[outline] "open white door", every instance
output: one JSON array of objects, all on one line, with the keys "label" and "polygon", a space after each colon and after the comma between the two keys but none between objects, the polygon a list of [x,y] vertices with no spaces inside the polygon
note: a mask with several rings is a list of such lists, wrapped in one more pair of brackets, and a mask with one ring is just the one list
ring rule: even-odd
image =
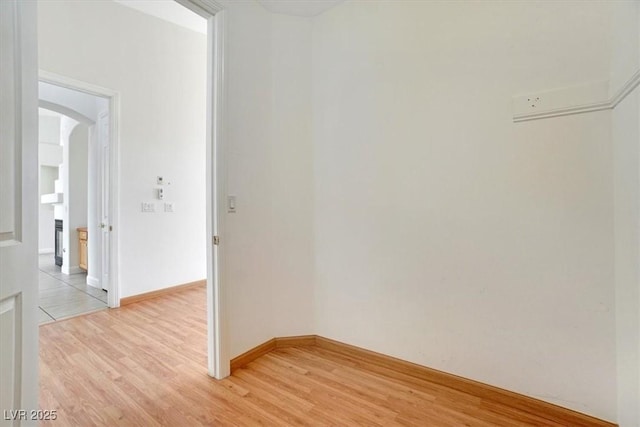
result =
[{"label": "open white door", "polygon": [[100,245],[101,255],[101,277],[100,277],[102,289],[110,292],[109,285],[110,281],[109,276],[110,258],[110,232],[111,228],[110,213],[110,202],[109,198],[110,192],[110,178],[109,174],[110,170],[110,155],[109,146],[110,136],[109,132],[110,126],[110,118],[108,112],[104,112],[99,115],[97,123],[98,140],[97,141],[100,147],[99,162],[100,160],[100,194],[98,210],[100,217],[99,222],[101,230]]},{"label": "open white door", "polygon": [[39,416],[38,405],[38,268],[37,250],[38,214],[38,125],[37,109],[38,105],[37,68],[37,3],[18,0],[1,0],[0,5],[0,61],[2,68],[0,75],[0,412],[0,426],[36,425]]}]

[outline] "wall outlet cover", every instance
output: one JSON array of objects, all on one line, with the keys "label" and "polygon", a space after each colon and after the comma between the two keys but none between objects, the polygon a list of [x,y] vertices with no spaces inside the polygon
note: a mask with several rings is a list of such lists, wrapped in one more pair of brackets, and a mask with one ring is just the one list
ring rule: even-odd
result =
[{"label": "wall outlet cover", "polygon": [[148,213],[151,212],[155,212],[155,203],[151,202],[142,202],[141,204],[141,208],[142,212]]}]

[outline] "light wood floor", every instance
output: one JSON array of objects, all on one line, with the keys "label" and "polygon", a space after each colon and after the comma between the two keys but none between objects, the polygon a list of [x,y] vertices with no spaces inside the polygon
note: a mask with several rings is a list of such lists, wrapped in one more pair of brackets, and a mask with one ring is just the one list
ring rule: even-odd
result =
[{"label": "light wood floor", "polygon": [[206,353],[205,292],[203,287],[133,304],[120,309],[104,311],[40,326],[41,409],[58,410],[58,419],[50,424],[58,426],[131,426],[270,425],[495,426],[559,426],[540,415],[532,415],[434,384],[317,347],[295,347],[278,349],[256,360],[223,381],[216,381],[206,375]]}]

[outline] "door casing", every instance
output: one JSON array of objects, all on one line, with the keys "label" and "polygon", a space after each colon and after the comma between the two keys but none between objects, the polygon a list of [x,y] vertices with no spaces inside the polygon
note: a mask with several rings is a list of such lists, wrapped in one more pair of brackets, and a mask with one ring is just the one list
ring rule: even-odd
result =
[{"label": "door casing", "polygon": [[207,179],[207,309],[208,341],[208,374],[220,380],[230,375],[230,367],[225,310],[227,301],[224,283],[224,247],[226,239],[224,233],[224,212],[226,188],[225,123],[226,94],[225,89],[225,48],[226,14],[222,5],[212,0],[174,0],[207,20],[207,125],[206,140],[207,160],[206,171]]}]

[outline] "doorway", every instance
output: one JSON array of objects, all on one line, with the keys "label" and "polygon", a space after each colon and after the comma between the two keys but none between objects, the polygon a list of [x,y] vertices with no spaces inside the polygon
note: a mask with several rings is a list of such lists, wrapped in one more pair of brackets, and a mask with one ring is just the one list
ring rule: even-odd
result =
[{"label": "doorway", "polygon": [[[50,58],[40,63],[47,68],[96,82],[122,92],[121,99],[114,92],[112,99],[122,100],[122,111],[131,114],[146,114],[144,121],[136,123],[137,129],[153,129],[149,137],[132,136],[132,121],[127,119],[112,125],[112,151],[117,149],[121,136],[126,143],[121,145],[123,172],[111,174],[112,180],[126,182],[126,186],[120,187],[116,181],[112,187],[112,220],[110,224],[111,258],[110,266],[111,284],[109,298],[119,297],[110,306],[117,307],[121,299],[152,291],[145,283],[160,283],[164,286],[185,283],[189,280],[170,278],[178,277],[179,265],[198,257],[186,257],[189,248],[176,247],[175,230],[183,230],[181,224],[176,223],[163,229],[169,232],[158,232],[160,223],[168,223],[188,211],[185,205],[178,199],[173,212],[165,205],[173,200],[159,200],[155,192],[161,185],[155,179],[164,177],[166,198],[180,197],[195,190],[184,187],[186,181],[180,177],[189,170],[188,166],[174,168],[169,159],[182,159],[186,151],[177,148],[169,151],[154,150],[154,146],[169,147],[174,142],[187,141],[191,133],[160,132],[158,124],[167,122],[164,113],[168,108],[160,107],[166,98],[162,96],[163,90],[174,91],[174,86],[169,83],[156,87],[155,93],[143,98],[131,94],[131,87],[149,88],[156,75],[172,68],[168,63],[149,70],[139,82],[122,85],[122,65],[116,69],[116,77],[108,77],[109,70],[104,69],[88,70],[79,63],[76,69],[69,68],[57,60],[52,60],[53,44],[42,49]],[[222,52],[224,15],[207,2],[181,1],[173,4],[180,8],[184,6],[207,20],[207,37],[201,39],[207,50],[207,66],[202,68],[203,86],[198,90],[206,104],[206,113],[203,117],[203,135],[206,139],[206,150],[199,157],[206,166],[206,180],[200,184],[206,187],[206,196],[200,209],[206,229],[183,232],[184,236],[198,236],[206,246],[206,264],[200,263],[206,269],[209,336],[209,355],[208,370],[211,376],[223,377],[229,374],[228,357],[218,353],[224,348],[223,299],[219,284],[220,270],[219,253],[221,247],[214,242],[226,242],[220,232],[222,219],[218,214],[222,194],[215,188],[224,188],[223,173],[216,165],[223,163],[220,143],[223,133],[221,122],[223,102],[222,82],[224,66]],[[65,77],[40,72],[41,79],[62,86],[100,95],[110,94],[101,89]],[[144,250],[175,254],[170,258],[165,255],[153,255],[149,261],[136,262]],[[93,38],[93,52],[112,52],[102,44],[104,38]],[[153,108],[149,109],[140,103],[140,99],[151,99]],[[59,40],[56,46],[72,46],[74,41]],[[138,50],[144,52],[144,46],[154,46],[156,41],[146,41]],[[138,63],[139,57],[127,58],[126,63]],[[186,106],[177,114],[180,118],[190,108]],[[145,234],[146,224],[156,224],[148,230]],[[182,84],[181,90],[189,89],[188,84]],[[146,202],[151,202],[150,210],[146,210]],[[190,280],[205,278],[202,274]],[[136,228],[140,233],[132,233],[132,227]],[[99,9],[85,13],[98,13]],[[111,158],[120,157],[113,152]],[[113,120],[120,116],[113,113]],[[145,156],[139,155],[144,148]],[[181,60],[174,63],[189,63]],[[124,273],[120,278],[119,268]],[[69,11],[68,17],[76,11]],[[94,80],[94,74],[101,77]]]},{"label": "doorway", "polygon": [[224,279],[224,216],[226,180],[225,131],[225,47],[226,15],[223,7],[217,2],[209,0],[173,0],[207,20],[207,54],[206,93],[207,97],[206,116],[206,173],[207,195],[206,222],[208,242],[207,247],[207,294],[208,358],[207,365],[209,375],[217,379],[222,379],[230,375],[231,371],[226,332],[226,293],[223,285]]},{"label": "doorway", "polygon": [[[89,260],[89,254],[99,253],[100,248],[88,247],[96,239],[94,235],[88,240],[87,219],[96,217],[95,177],[99,166],[91,163],[90,154],[96,152],[95,125],[74,120],[68,116],[49,109],[39,108],[39,188],[40,197],[38,209],[38,247],[39,251],[38,268],[38,305],[39,325],[107,308],[107,293],[100,285],[100,281],[93,278],[93,284],[89,279],[100,274],[100,266],[93,260]],[[107,107],[106,99],[91,99],[93,105]],[[48,98],[46,89],[39,94]],[[59,102],[65,103],[62,97]]]},{"label": "doorway", "polygon": [[[36,2],[13,1],[0,1],[0,18],[4,35],[0,48],[3,70],[0,76],[3,109],[0,144],[2,155],[0,159],[0,203],[3,214],[0,218],[0,306],[1,325],[0,342],[4,355],[1,367],[2,407],[17,409],[37,409],[38,384],[37,297],[33,284],[37,282],[37,210],[38,187],[34,178],[37,174],[38,39],[38,19]],[[224,332],[224,307],[222,259],[221,249],[225,243],[223,216],[216,214],[222,206],[224,182],[222,145],[224,116],[224,12],[217,2],[209,0],[175,0],[208,19],[207,88],[207,234],[208,246],[207,286],[209,375],[221,378],[229,375],[229,359]],[[118,298],[118,261],[111,259],[111,298]],[[111,253],[118,253],[118,215],[111,217]],[[118,150],[118,128],[111,123],[113,150]],[[112,115],[117,117],[118,95],[111,96]],[[118,213],[118,198],[114,197],[111,203],[112,212]],[[213,246],[213,236],[220,236],[221,246]],[[112,188],[117,187],[118,176],[111,176]]]},{"label": "doorway", "polygon": [[[117,266],[110,261],[117,258],[114,230],[117,199],[112,196],[117,189],[117,161],[118,94],[114,91],[40,70],[39,76],[39,99],[40,111],[49,111],[59,119],[57,130],[55,120],[48,125],[48,130],[59,133],[60,164],[53,192],[42,197],[52,203],[55,225],[63,230],[54,236],[62,235],[62,242],[54,242],[56,252],[56,267],[49,264],[45,249],[40,251],[41,272],[49,275],[99,300],[112,308],[119,306],[119,291],[114,270]],[[57,313],[71,315],[81,310],[81,304],[69,308],[69,313]],[[40,241],[47,240],[48,230],[44,230],[41,223]],[[85,303],[88,311],[98,305],[94,300]],[[41,125],[41,137],[47,130],[47,126]],[[49,277],[45,281],[51,282]]]}]

